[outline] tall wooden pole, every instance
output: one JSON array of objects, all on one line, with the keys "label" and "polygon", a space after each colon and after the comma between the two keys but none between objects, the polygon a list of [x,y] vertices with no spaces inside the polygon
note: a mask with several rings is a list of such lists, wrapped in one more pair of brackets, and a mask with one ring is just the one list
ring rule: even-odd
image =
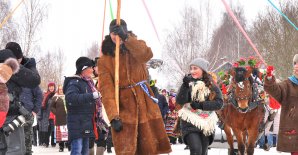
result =
[{"label": "tall wooden pole", "polygon": [[6,23],[8,20],[18,8],[23,2],[25,0],[21,0],[17,6],[12,10],[13,11],[9,13],[0,24],[0,29],[2,29],[3,25],[6,24]]},{"label": "tall wooden pole", "polygon": [[[118,113],[119,115],[119,54],[120,40],[119,36],[116,36],[116,42],[115,59],[115,99]],[[118,0],[117,3],[117,16],[116,21],[117,25],[120,25],[120,12],[121,4],[121,0]]]}]

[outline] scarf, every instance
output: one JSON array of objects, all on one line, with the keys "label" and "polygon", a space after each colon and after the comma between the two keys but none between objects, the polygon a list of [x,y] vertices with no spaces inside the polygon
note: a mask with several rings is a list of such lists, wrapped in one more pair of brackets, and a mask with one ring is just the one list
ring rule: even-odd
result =
[{"label": "scarf", "polygon": [[[96,104],[95,102],[96,106],[95,115],[96,125],[99,129],[104,130],[107,132],[109,130],[106,128],[106,124],[108,124],[104,121],[102,111],[102,104],[100,96],[97,100],[96,98]],[[92,79],[92,78],[85,77],[81,77],[89,84],[87,85],[91,88],[92,92],[97,92],[96,86],[95,85]]]},{"label": "scarf", "polygon": [[46,109],[48,104],[48,100],[54,96],[55,94],[55,92],[51,92],[49,91],[45,93],[44,96],[42,103],[42,109]]},{"label": "scarf", "polygon": [[[202,130],[204,135],[208,136],[214,133],[215,131],[215,126],[218,120],[218,118],[215,112],[213,111],[204,111],[200,109],[194,110],[190,105],[190,103],[186,103],[181,110],[179,110],[178,114],[181,119],[188,122],[192,124],[201,130]],[[190,83],[191,89],[191,95],[192,101],[197,101],[204,102],[206,98],[210,95],[211,90],[207,87],[206,87],[204,82],[200,80],[198,80]]]},{"label": "scarf", "polygon": [[295,84],[298,85],[298,79],[293,75],[287,78],[289,79],[289,80]]}]

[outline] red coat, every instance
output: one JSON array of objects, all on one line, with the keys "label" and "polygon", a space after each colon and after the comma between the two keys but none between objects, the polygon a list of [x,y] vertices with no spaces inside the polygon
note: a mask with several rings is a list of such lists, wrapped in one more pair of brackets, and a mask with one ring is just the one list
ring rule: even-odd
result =
[{"label": "red coat", "polygon": [[5,83],[0,83],[0,126],[1,128],[4,123],[6,119],[7,111],[8,113],[9,104],[9,100],[8,91],[7,87]]},{"label": "red coat", "polygon": [[273,109],[279,109],[281,106],[279,102],[275,100],[271,95],[269,98],[269,107],[271,107]]}]

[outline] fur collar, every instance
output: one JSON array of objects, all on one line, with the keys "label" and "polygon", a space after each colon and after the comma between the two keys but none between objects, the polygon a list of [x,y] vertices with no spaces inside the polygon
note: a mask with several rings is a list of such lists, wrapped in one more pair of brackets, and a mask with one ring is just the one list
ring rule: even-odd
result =
[{"label": "fur collar", "polygon": [[[116,46],[114,42],[112,40],[110,36],[111,35],[107,35],[102,43],[102,47],[101,48],[103,55],[108,55],[113,57],[115,56],[115,52]],[[121,44],[120,47],[120,54],[124,54],[127,50],[128,51],[124,44]]]}]

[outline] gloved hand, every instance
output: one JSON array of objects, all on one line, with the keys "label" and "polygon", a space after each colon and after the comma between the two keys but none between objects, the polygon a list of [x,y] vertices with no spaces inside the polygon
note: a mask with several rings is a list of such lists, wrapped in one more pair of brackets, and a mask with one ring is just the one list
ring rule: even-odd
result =
[{"label": "gloved hand", "polygon": [[121,119],[113,119],[111,122],[111,127],[115,129],[114,130],[117,132],[120,132],[123,128],[123,127]]},{"label": "gloved hand", "polygon": [[274,67],[272,66],[268,66],[266,72],[267,76],[266,74],[268,80],[270,80],[272,78],[273,74]]},{"label": "gloved hand", "polygon": [[96,91],[97,92],[93,92],[93,98],[96,99],[100,98],[101,96],[100,92]]},{"label": "gloved hand", "polygon": [[36,60],[33,58],[26,58],[24,57],[22,61],[23,66],[30,69],[31,68],[36,68]]},{"label": "gloved hand", "polygon": [[112,31],[114,33],[119,36],[122,40],[122,41],[126,41],[127,37],[128,39],[128,34],[127,33],[121,25],[120,26],[118,25],[114,27]]},{"label": "gloved hand", "polygon": [[183,83],[185,86],[189,86],[190,81],[191,83],[192,77],[189,73],[188,75],[185,75],[183,79]]},{"label": "gloved hand", "polygon": [[196,101],[192,101],[190,105],[194,110],[199,109],[203,109],[203,103],[201,102]]}]

